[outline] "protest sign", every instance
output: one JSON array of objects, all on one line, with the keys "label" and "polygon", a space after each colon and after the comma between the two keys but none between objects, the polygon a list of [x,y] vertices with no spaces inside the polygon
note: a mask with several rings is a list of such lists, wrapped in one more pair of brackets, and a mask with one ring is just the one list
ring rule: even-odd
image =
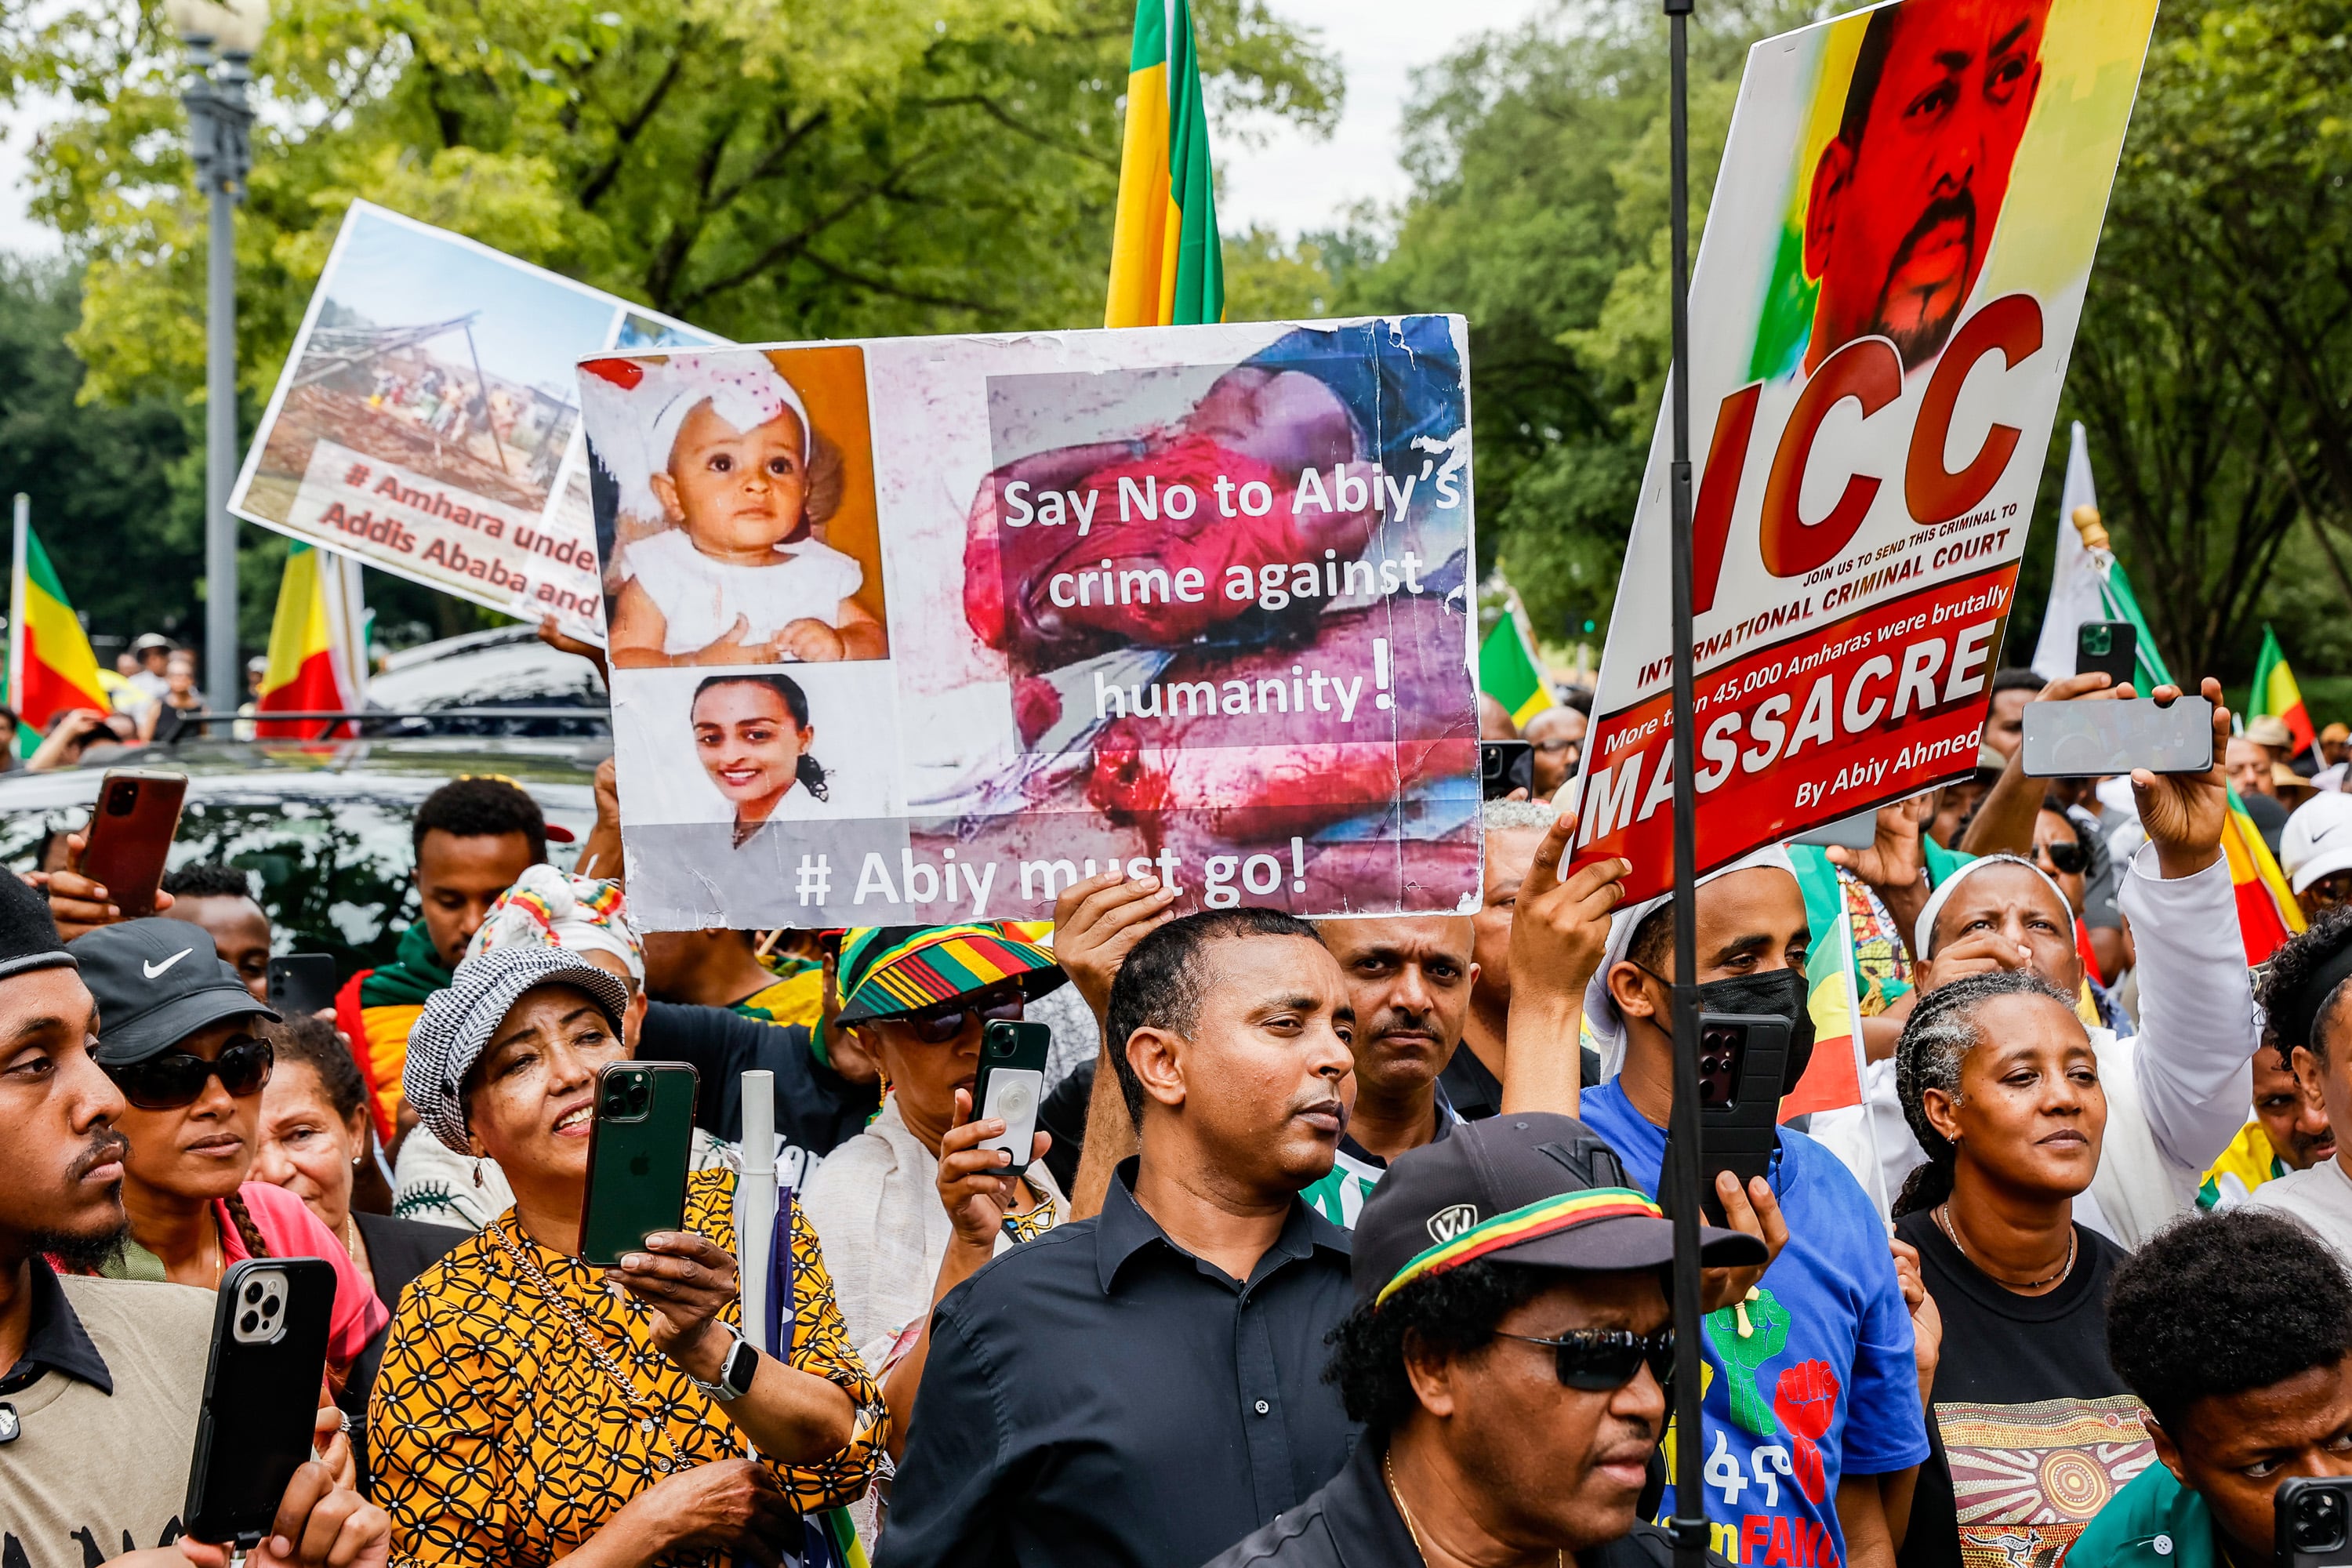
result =
[{"label": "protest sign", "polygon": [[648,928],[866,924],[1047,916],[1064,887],[1108,868],[1171,879],[1186,909],[1265,903],[1305,914],[1473,908],[1479,889],[1465,330],[1458,317],[1414,317],[1324,324],[1270,323],[840,342],[591,359],[579,377],[608,604],[616,748],[632,914]]},{"label": "protest sign", "polygon": [[552,614],[570,635],[602,643],[592,510],[580,441],[574,362],[606,348],[701,346],[722,340],[476,243],[364,202],[352,203],[229,500],[240,517],[511,616],[534,622]]},{"label": "protest sign", "polygon": [[[1749,55],[1694,276],[1691,301],[1692,452],[1698,460],[1693,533],[1698,867],[1702,874],[1767,843],[1971,772],[2063,375],[2153,17],[2153,0],[1901,0],[1758,43]],[[1579,858],[1626,856],[1629,900],[1667,890],[1672,881],[1670,430],[1661,416],[1625,559],[1579,783]]]}]

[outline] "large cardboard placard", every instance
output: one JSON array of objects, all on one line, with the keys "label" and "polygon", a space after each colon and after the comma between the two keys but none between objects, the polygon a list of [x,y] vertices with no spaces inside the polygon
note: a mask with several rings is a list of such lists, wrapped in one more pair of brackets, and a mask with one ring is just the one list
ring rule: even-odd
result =
[{"label": "large cardboard placard", "polygon": [[723,342],[669,318],[364,201],[352,202],[229,500],[238,516],[507,614],[535,622],[551,614],[571,635],[601,643],[594,539],[580,441],[574,362],[606,348],[700,346]]},{"label": "large cardboard placard", "polygon": [[831,342],[595,358],[581,366],[582,400],[608,605],[616,742],[632,912],[647,928],[862,924],[1047,916],[1062,888],[1111,867],[1172,879],[1186,909],[1260,902],[1305,914],[1463,909],[1478,896],[1478,842],[1465,328],[1458,317]]},{"label": "large cardboard placard", "polygon": [[[2031,510],[2153,16],[2153,0],[1900,0],[1756,44],[1749,56],[1694,277],[1691,304],[1694,525],[1699,872],[1806,828],[1909,795],[1973,769]],[[1672,885],[1670,427],[1661,416],[1622,572],[1578,788],[1580,858],[1622,854],[1633,862],[1629,899]]]}]

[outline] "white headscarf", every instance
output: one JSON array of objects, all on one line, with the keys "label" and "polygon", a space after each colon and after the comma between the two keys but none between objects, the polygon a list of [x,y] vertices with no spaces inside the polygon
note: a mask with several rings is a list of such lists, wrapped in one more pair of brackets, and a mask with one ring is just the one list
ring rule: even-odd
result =
[{"label": "white headscarf", "polygon": [[1970,875],[1990,866],[2011,865],[2026,868],[2041,879],[2072,923],[2073,906],[2061,888],[2032,860],[2013,854],[2004,853],[1986,856],[1964,862],[1934,889],[1916,924],[1912,949],[1916,961],[1924,963],[1932,956],[1935,926],[1943,908],[1955,890]]},{"label": "white headscarf", "polygon": [[[1608,987],[1608,975],[1625,957],[1636,930],[1646,916],[1672,900],[1669,893],[1619,910],[1612,915],[1610,934],[1600,966],[1588,984],[1584,1004],[1585,1022],[1601,1051],[1602,1081],[1615,1078],[1622,1067],[1625,1047],[1625,1023]],[[1697,879],[1698,888],[1738,871],[1762,868],[1779,868],[1795,877],[1794,868],[1784,846],[1776,842]]]},{"label": "white headscarf", "polygon": [[467,958],[519,943],[543,945],[578,952],[604,952],[621,959],[632,978],[641,984],[646,975],[642,944],[627,918],[618,883],[569,876],[553,866],[542,863],[529,867],[518,881],[500,896],[467,944]]}]

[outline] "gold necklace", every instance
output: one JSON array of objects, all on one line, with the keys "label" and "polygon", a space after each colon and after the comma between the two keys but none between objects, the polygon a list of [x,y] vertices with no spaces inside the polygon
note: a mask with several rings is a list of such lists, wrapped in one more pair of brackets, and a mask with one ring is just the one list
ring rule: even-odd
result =
[{"label": "gold necklace", "polygon": [[[1427,1547],[1423,1541],[1416,1521],[1395,1480],[1391,1453],[1384,1451],[1381,1461],[1384,1481],[1391,1500],[1406,1526],[1416,1551],[1424,1565],[1431,1562]],[[1564,1549],[1556,1549],[1556,1568],[1564,1568]]]},{"label": "gold necklace", "polygon": [[1948,1201],[1932,1212],[1934,1218],[1963,1258],[1995,1282],[2013,1290],[2032,1290],[2062,1283],[2069,1277],[2075,1262],[2077,1239],[2070,1224],[2068,1250],[2063,1266],[2056,1273],[2038,1280],[2009,1281],[1993,1275],[1972,1257],[1959,1237]]}]

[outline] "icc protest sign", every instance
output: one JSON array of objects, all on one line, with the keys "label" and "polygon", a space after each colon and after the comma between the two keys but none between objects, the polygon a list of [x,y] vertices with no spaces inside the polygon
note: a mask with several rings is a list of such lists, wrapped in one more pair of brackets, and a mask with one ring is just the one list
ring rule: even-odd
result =
[{"label": "icc protest sign", "polygon": [[[1972,771],[2040,473],[2154,14],[2154,0],[1897,0],[1757,44],[1750,51],[1693,280],[1691,375],[1696,500],[1693,533],[1698,867],[1704,873],[1765,844]],[[1579,858],[1630,858],[1629,900],[1667,890],[1672,880],[1670,428],[1661,417],[1622,571],[1580,782]]]},{"label": "icc protest sign", "polygon": [[1071,881],[1111,868],[1172,879],[1185,909],[1260,902],[1309,914],[1474,908],[1479,889],[1466,331],[1459,317],[1427,317],[833,342],[590,358],[579,376],[607,608],[617,763],[633,917],[650,928],[810,926],[1044,917]]},{"label": "icc protest sign", "polygon": [[601,643],[592,511],[581,448],[574,361],[612,347],[706,345],[722,340],[459,237],[362,201],[353,203],[339,233],[229,501],[237,516],[530,622],[552,615],[571,635]]}]

